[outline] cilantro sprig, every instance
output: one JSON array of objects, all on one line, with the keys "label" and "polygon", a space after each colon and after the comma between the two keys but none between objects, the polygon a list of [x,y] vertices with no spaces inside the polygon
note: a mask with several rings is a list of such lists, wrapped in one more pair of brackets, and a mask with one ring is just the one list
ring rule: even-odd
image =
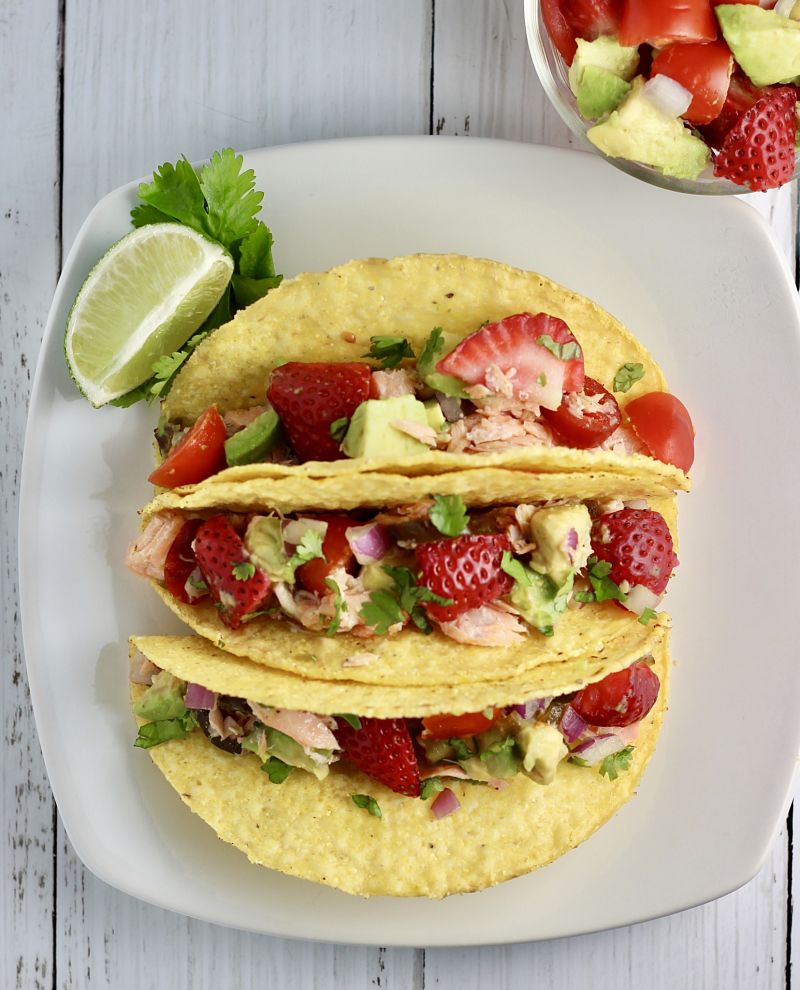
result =
[{"label": "cilantro sprig", "polygon": [[368,352],[362,356],[372,358],[379,361],[383,369],[395,368],[406,358],[415,358],[415,353],[407,339],[400,336],[377,335],[370,337],[371,346]]},{"label": "cilantro sprig", "polygon": [[333,636],[338,630],[341,624],[342,614],[348,610],[348,606],[343,596],[341,589],[335,579],[329,577],[324,579],[326,585],[334,594],[334,605],[335,613],[325,632],[326,636]]},{"label": "cilantro sprig", "polygon": [[317,558],[325,559],[323,548],[323,534],[319,531],[310,526],[304,532],[300,542],[296,547],[288,562],[288,566],[294,570],[302,564]]},{"label": "cilantro sprig", "polygon": [[575,598],[579,601],[584,603],[614,600],[624,603],[628,597],[622,590],[609,576],[611,569],[611,564],[607,561],[600,560],[594,555],[589,558],[587,565],[587,576],[592,588],[591,592],[582,592],[576,593]]},{"label": "cilantro sprig", "polygon": [[448,537],[455,537],[465,532],[468,526],[468,517],[465,504],[459,495],[433,495],[434,504],[429,510],[428,514],[430,520],[439,532]]},{"label": "cilantro sprig", "polygon": [[256,572],[255,565],[251,562],[247,561],[243,561],[232,565],[232,576],[238,581],[244,581],[248,580],[254,576]]},{"label": "cilantro sprig", "polygon": [[376,634],[385,635],[391,625],[405,622],[407,617],[423,632],[430,633],[432,628],[422,604],[428,602],[445,606],[453,604],[453,599],[445,598],[432,592],[426,587],[417,585],[413,572],[408,567],[393,567],[385,564],[382,569],[393,580],[393,587],[389,589],[381,589],[372,592],[368,601],[363,605],[359,614],[365,625],[374,627]]},{"label": "cilantro sprig", "polygon": [[623,393],[629,391],[633,384],[643,378],[645,374],[643,363],[624,363],[616,373],[613,380],[613,391]]},{"label": "cilantro sprig", "polygon": [[295,768],[274,756],[270,756],[261,766],[261,770],[267,774],[271,782],[275,784],[282,784]]},{"label": "cilantro sprig", "polygon": [[607,776],[610,781],[616,780],[620,773],[629,770],[634,750],[634,745],[628,745],[622,750],[608,756],[604,758],[600,764],[599,771],[601,775]]}]

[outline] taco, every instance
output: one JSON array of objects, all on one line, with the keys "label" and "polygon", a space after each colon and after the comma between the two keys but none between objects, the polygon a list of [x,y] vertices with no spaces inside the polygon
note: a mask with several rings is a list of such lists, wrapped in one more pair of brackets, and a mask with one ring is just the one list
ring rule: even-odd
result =
[{"label": "taco", "polygon": [[[131,695],[140,730],[135,744],[145,749],[183,801],[224,839],[244,852],[252,862],[355,894],[438,897],[485,888],[549,863],[590,836],[632,795],[653,752],[666,703],[668,661],[665,631],[653,629],[647,651],[628,666],[579,688],[567,681],[507,704],[487,686],[478,709],[464,712],[459,690],[451,688],[450,706],[430,715],[408,700],[402,717],[381,712],[381,696],[393,711],[392,689],[375,692],[376,715],[363,715],[353,697],[345,706],[328,694],[330,685],[294,678],[224,654],[200,638],[142,637],[132,639]],[[284,694],[287,679],[307,685],[309,702],[294,709],[295,685]]]},{"label": "taco", "polygon": [[[183,498],[171,492],[161,496],[143,511],[144,530],[127,555],[130,568],[150,580],[166,604],[196,632],[232,653],[303,677],[400,687],[498,681],[531,676],[539,667],[592,663],[599,670],[630,661],[651,623],[668,623],[656,612],[677,561],[673,546],[674,498],[657,501],[547,497],[539,475],[538,500],[507,502],[496,498],[507,478],[532,494],[531,479],[520,472],[475,471],[448,475],[406,477],[380,474],[351,481],[345,503],[359,508],[333,511],[325,500],[308,503],[331,478],[303,482],[274,478],[231,485],[209,482]],[[293,503],[285,496],[284,485],[308,490]],[[415,497],[403,505],[398,488]],[[563,478],[550,481],[563,493]],[[394,493],[382,499],[381,484]]]},{"label": "taco", "polygon": [[325,477],[377,471],[414,475],[492,467],[538,472],[588,471],[639,477],[670,491],[688,489],[687,472],[693,459],[693,428],[687,410],[666,388],[664,377],[648,352],[618,321],[589,300],[538,275],[495,262],[453,255],[415,255],[407,257],[353,261],[324,273],[303,274],[285,282],[198,345],[175,380],[164,402],[157,437],[162,462],[150,476],[153,484],[174,489],[216,476],[231,482],[266,477]]}]

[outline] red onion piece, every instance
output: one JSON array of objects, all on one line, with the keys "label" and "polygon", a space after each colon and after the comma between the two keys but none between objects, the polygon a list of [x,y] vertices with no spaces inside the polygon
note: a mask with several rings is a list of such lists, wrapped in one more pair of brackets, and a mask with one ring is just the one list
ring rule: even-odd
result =
[{"label": "red onion piece", "polygon": [[453,791],[448,788],[444,788],[433,801],[431,805],[431,812],[435,818],[440,819],[452,814],[460,808],[460,803]]},{"label": "red onion piece", "polygon": [[391,541],[385,528],[377,524],[373,523],[360,526],[349,527],[345,532],[346,538],[359,564],[364,565],[373,563],[383,558],[391,546]]},{"label": "red onion piece", "polygon": [[523,719],[528,720],[537,714],[545,710],[553,699],[551,697],[543,698],[533,699],[521,704],[509,706],[509,710],[518,713]]},{"label": "red onion piece", "polygon": [[588,723],[568,704],[562,713],[559,723],[559,727],[568,744],[575,742],[588,728]]},{"label": "red onion piece", "polygon": [[202,710],[210,710],[216,705],[216,695],[215,693],[196,683],[188,683],[184,699],[184,703],[187,709]]}]

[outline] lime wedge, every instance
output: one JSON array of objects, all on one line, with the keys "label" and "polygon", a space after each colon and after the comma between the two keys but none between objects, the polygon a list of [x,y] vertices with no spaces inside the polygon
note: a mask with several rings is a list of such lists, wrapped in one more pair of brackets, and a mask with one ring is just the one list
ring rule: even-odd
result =
[{"label": "lime wedge", "polygon": [[94,406],[100,406],[130,391],[151,376],[155,360],[179,348],[200,327],[221,297],[233,272],[233,260],[223,247],[187,227],[176,223],[160,223],[137,228],[112,246],[90,272],[75,300],[67,321],[64,356],[76,385]]}]

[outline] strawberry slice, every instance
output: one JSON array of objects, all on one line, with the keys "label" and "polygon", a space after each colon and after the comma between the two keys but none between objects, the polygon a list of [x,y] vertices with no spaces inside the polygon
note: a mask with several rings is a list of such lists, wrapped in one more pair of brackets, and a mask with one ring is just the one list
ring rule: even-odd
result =
[{"label": "strawberry slice", "polygon": [[504,534],[485,535],[469,535],[418,545],[414,551],[421,570],[420,583],[436,594],[453,600],[453,604],[446,606],[429,603],[425,605],[431,617],[440,622],[451,621],[465,612],[497,599],[510,592],[514,580],[500,568],[504,551],[511,551],[511,544]]},{"label": "strawberry slice", "polygon": [[419,768],[406,719],[382,719],[361,717],[361,729],[354,729],[344,718],[337,719],[337,739],[343,751],[342,755],[364,773],[396,792],[412,797],[418,797],[420,793],[420,783]]},{"label": "strawberry slice", "polygon": [[796,92],[792,86],[777,86],[759,100],[738,119],[726,136],[718,153],[714,166],[714,176],[727,178],[739,185],[747,186],[754,191],[762,191],[780,186],[791,180],[795,166]]},{"label": "strawberry slice", "polygon": [[511,377],[514,396],[521,401],[530,401],[549,409],[558,409],[563,392],[581,392],[584,382],[584,364],[581,348],[564,320],[542,313],[536,314],[522,313],[486,325],[463,340],[436,365],[438,371],[454,376],[471,385],[487,385],[487,374],[494,367]]},{"label": "strawberry slice", "polygon": [[328,461],[342,458],[338,440],[331,435],[331,426],[335,421],[350,418],[358,405],[368,398],[370,391],[371,369],[369,365],[354,362],[324,363],[289,362],[273,370],[267,396],[281,420],[295,453],[301,461]]},{"label": "strawberry slice", "polygon": [[235,629],[241,625],[243,617],[257,610],[271,592],[271,583],[265,572],[250,562],[248,554],[242,541],[224,515],[217,515],[206,520],[198,530],[194,540],[194,550],[198,566],[209,588],[212,598],[219,603],[220,618],[228,626]]},{"label": "strawberry slice", "polygon": [[617,584],[627,581],[631,586],[642,585],[658,596],[663,593],[678,561],[673,549],[673,542],[668,526],[660,513],[647,509],[626,508],[621,510],[601,515],[594,521],[591,532],[592,550],[599,560],[606,561],[612,566],[608,576]]},{"label": "strawberry slice", "polygon": [[189,577],[198,565],[192,545],[198,530],[203,522],[199,519],[193,519],[186,522],[180,530],[170,547],[165,560],[164,569],[164,585],[167,590],[180,601],[189,604],[196,602],[200,596],[191,598],[186,589],[186,584]]}]

